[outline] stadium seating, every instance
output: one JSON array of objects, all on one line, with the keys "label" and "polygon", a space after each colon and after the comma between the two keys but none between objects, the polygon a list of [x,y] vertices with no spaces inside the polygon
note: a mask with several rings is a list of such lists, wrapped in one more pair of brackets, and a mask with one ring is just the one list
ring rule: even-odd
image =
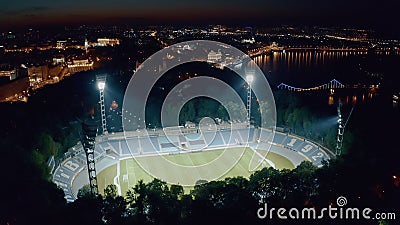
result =
[{"label": "stadium seating", "polygon": [[126,144],[127,148],[122,147],[122,149],[121,149],[123,154],[139,154],[139,152],[140,146],[139,141],[137,137],[133,137],[128,139],[128,137],[125,141],[123,140],[121,141],[122,143],[125,142],[124,147]]},{"label": "stadium seating", "polygon": [[223,145],[225,144],[223,139],[222,138],[220,134],[220,132],[215,132],[217,133],[211,132],[204,132],[202,135],[208,147],[224,146]]},{"label": "stadium seating", "polygon": [[145,137],[144,138],[140,138],[138,139],[140,143],[142,153],[144,154],[149,153],[155,153],[160,150],[160,147],[158,142],[157,137],[148,137],[150,138]]},{"label": "stadium seating", "polygon": [[[274,146],[274,151],[282,151],[282,155],[289,157],[294,154],[301,159],[305,159],[309,160],[317,166],[321,166],[322,161],[331,158],[320,146],[301,137],[279,132],[272,133],[272,130],[264,129],[244,128],[242,127],[237,129],[223,129],[212,132],[189,133],[183,135],[178,132],[169,134],[168,137],[164,135],[160,132],[150,136],[144,136],[132,135],[126,138],[123,132],[112,135],[112,140],[108,140],[108,138],[100,139],[96,142],[94,155],[96,162],[96,167],[101,170],[106,168],[114,164],[121,159],[134,156],[158,154],[158,153],[173,154],[187,150],[194,151],[206,148],[210,149],[221,148],[221,146],[231,146],[240,145],[248,143],[251,148],[265,149],[269,148],[271,141]],[[53,181],[64,191],[66,200],[70,202],[76,200],[77,188],[82,186],[85,181],[82,177],[86,170],[86,156],[81,145],[74,147],[74,154],[65,160],[57,166],[53,174]],[[79,181],[75,182],[76,177],[80,177]]]}]

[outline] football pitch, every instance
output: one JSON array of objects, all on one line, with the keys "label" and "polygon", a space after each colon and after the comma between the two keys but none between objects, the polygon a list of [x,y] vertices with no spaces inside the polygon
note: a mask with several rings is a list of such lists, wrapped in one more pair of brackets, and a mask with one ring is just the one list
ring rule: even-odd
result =
[{"label": "football pitch", "polygon": [[[173,154],[146,156],[141,156],[121,160],[117,163],[106,168],[97,175],[99,190],[102,194],[107,185],[112,184],[116,184],[122,195],[123,195],[141,179],[146,183],[150,182],[156,177],[162,180],[169,181],[184,186],[185,192],[190,191],[196,183],[200,181],[222,180],[228,177],[242,176],[248,178],[255,171],[269,166],[274,165],[276,169],[293,169],[294,165],[286,158],[270,151],[267,155],[265,150],[256,150],[246,147],[235,147],[224,149],[206,150],[198,152],[192,152]],[[170,165],[179,165],[175,167]]]}]

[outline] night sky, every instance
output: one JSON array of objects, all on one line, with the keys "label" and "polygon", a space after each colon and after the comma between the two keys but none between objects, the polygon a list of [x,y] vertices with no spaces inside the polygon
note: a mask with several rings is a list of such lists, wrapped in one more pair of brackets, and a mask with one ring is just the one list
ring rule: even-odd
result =
[{"label": "night sky", "polygon": [[176,22],[185,23],[199,22],[210,23],[242,23],[271,25],[284,24],[331,25],[354,25],[368,27],[383,27],[387,30],[400,28],[397,23],[400,19],[398,11],[400,4],[395,0],[383,0],[379,1],[361,0],[247,0],[232,0],[228,1],[216,0],[198,0],[194,1],[178,0],[144,0],[140,1],[132,0],[70,0],[66,1],[44,0],[1,0],[0,15],[0,27],[12,27],[22,25],[28,26],[46,24],[69,23],[114,22],[135,21],[172,23]]}]

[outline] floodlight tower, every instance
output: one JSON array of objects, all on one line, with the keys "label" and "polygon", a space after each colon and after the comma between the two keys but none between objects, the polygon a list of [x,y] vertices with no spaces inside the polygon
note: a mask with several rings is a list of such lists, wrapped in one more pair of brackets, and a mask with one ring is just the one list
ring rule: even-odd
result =
[{"label": "floodlight tower", "polygon": [[246,74],[246,80],[248,84],[247,101],[247,121],[249,126],[250,126],[251,110],[251,87],[252,83],[254,80],[254,76],[252,74],[248,74],[247,76]]},{"label": "floodlight tower", "polygon": [[341,105],[340,102],[337,108],[338,116],[338,131],[337,138],[336,151],[336,155],[340,155],[341,154],[341,150],[343,143],[343,137],[344,129],[343,120],[341,115],[341,111],[340,110]]},{"label": "floodlight tower", "polygon": [[105,111],[104,98],[104,92],[106,81],[106,75],[97,75],[96,77],[97,85],[99,90],[100,100],[101,119],[102,127],[102,132],[103,134],[107,134],[106,119]]},{"label": "floodlight tower", "polygon": [[97,133],[98,123],[99,122],[94,120],[93,116],[86,120],[82,123],[82,127],[83,135],[81,139],[84,150],[86,154],[87,164],[88,173],[89,177],[89,183],[91,191],[92,194],[96,196],[98,193],[97,178],[96,171],[94,154],[95,146],[95,140]]},{"label": "floodlight tower", "polygon": [[342,150],[343,140],[344,130],[348,122],[353,111],[354,107],[352,107],[352,108],[347,119],[345,123],[344,124],[343,119],[342,117],[340,108],[342,105],[340,102],[337,108],[338,116],[338,131],[336,149],[336,155],[341,155]]}]

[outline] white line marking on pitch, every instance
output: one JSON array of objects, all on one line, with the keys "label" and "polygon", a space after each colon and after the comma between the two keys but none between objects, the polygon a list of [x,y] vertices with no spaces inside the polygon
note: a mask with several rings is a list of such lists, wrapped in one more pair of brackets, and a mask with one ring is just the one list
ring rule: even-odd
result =
[{"label": "white line marking on pitch", "polygon": [[120,161],[118,161],[117,164],[117,174],[114,178],[114,183],[116,186],[118,191],[118,195],[122,195],[121,188],[119,183],[120,169]]}]

